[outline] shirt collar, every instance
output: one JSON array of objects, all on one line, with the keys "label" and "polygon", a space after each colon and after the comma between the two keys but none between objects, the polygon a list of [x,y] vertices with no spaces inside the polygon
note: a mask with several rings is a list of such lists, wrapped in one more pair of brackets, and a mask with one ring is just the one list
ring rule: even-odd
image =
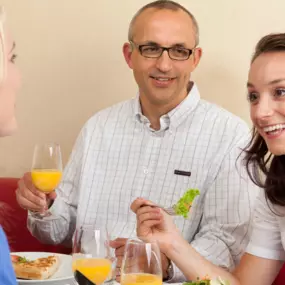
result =
[{"label": "shirt collar", "polygon": [[[162,116],[161,116],[160,120],[161,128],[158,132],[165,130],[169,128],[177,128],[185,119],[196,107],[200,100],[200,96],[199,91],[197,86],[194,82],[191,89],[185,99],[181,103],[168,113]],[[136,120],[145,125],[150,126],[150,122],[142,113],[139,97],[139,93],[134,99],[134,115]]]}]

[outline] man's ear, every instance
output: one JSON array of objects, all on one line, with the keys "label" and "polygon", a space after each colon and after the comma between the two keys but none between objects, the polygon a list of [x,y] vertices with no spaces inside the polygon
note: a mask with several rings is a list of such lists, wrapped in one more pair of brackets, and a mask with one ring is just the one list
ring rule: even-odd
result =
[{"label": "man's ear", "polygon": [[193,55],[194,70],[198,65],[202,56],[202,49],[200,48],[195,48]]},{"label": "man's ear", "polygon": [[133,51],[133,48],[130,43],[125,43],[123,46],[123,52],[125,60],[128,65],[132,70],[133,68],[131,56]]}]

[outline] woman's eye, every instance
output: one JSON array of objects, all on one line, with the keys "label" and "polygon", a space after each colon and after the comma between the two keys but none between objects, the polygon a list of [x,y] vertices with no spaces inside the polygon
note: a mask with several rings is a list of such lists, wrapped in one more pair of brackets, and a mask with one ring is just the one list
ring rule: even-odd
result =
[{"label": "woman's eye", "polygon": [[276,89],[275,92],[275,96],[280,97],[284,96],[285,94],[285,89],[279,88],[280,89]]},{"label": "woman's eye", "polygon": [[247,96],[248,97],[248,101],[251,103],[253,103],[257,101],[258,97],[258,93],[254,92],[249,92]]}]

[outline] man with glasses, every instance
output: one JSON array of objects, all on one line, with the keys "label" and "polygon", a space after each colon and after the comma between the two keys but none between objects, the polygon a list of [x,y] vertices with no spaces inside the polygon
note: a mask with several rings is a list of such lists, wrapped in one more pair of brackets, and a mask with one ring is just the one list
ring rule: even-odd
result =
[{"label": "man with glasses", "polygon": [[[155,1],[141,8],[131,21],[129,29],[129,42],[124,44],[123,51],[126,62],[132,70],[138,86],[138,96],[96,113],[84,126],[78,138],[55,198],[46,200],[34,187],[31,182],[30,174],[26,174],[19,184],[17,195],[19,205],[33,211],[41,211],[45,207],[49,207],[54,216],[38,220],[29,215],[28,224],[32,233],[45,243],[70,243],[74,232],[75,222],[79,225],[108,226],[112,231],[112,236],[119,237],[112,243],[118,258],[118,276],[126,238],[136,234],[136,216],[130,212],[130,203],[138,197],[144,197],[160,205],[171,206],[190,188],[198,188],[201,194],[194,202],[189,218],[176,217],[175,221],[184,236],[199,253],[214,263],[227,268],[232,269],[238,261],[244,248],[247,244],[252,205],[256,194],[255,188],[247,177],[240,154],[247,141],[249,131],[245,123],[237,117],[221,108],[201,99],[196,84],[190,80],[191,73],[198,65],[202,52],[199,43],[199,34],[197,22],[192,14],[178,3],[171,1]],[[162,261],[164,279],[173,282],[183,279],[183,275],[163,254]]]}]

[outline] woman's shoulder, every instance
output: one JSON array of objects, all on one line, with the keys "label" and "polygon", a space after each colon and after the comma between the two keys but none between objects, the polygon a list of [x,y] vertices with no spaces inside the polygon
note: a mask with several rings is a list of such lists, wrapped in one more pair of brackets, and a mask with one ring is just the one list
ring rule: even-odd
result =
[{"label": "woman's shoulder", "polygon": [[16,285],[17,284],[15,274],[12,267],[9,249],[7,240],[4,232],[0,224],[0,284],[12,285]]},{"label": "woman's shoulder", "polygon": [[0,226],[0,241],[2,245],[2,241],[5,242],[7,242],[7,240],[3,229],[1,225]]}]

